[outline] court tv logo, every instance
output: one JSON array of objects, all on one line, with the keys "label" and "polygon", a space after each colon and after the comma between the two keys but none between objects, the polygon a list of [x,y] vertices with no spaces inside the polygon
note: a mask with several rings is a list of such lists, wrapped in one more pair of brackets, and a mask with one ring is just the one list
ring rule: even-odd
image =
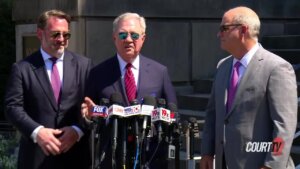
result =
[{"label": "court tv logo", "polygon": [[284,142],[282,138],[278,137],[277,137],[271,142],[248,142],[246,145],[246,152],[272,152],[273,155],[277,156],[282,154],[282,151],[284,147]]}]

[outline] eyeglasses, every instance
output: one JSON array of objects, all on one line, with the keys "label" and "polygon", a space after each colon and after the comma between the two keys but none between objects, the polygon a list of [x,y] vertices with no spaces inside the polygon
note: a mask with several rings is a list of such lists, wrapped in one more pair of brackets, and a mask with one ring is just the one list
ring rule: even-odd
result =
[{"label": "eyeglasses", "polygon": [[228,31],[230,27],[235,27],[243,25],[241,24],[230,24],[226,25],[220,25],[219,30],[220,32],[224,32]]},{"label": "eyeglasses", "polygon": [[70,40],[71,34],[72,33],[66,32],[60,32],[54,31],[56,32],[51,32],[50,36],[55,39],[61,36],[62,35],[64,39],[68,40],[69,38]]},{"label": "eyeglasses", "polygon": [[118,35],[119,39],[124,40],[127,38],[127,37],[129,33],[131,37],[134,41],[135,40],[139,39],[140,35],[137,33],[131,32],[133,33],[124,32],[120,32]]}]

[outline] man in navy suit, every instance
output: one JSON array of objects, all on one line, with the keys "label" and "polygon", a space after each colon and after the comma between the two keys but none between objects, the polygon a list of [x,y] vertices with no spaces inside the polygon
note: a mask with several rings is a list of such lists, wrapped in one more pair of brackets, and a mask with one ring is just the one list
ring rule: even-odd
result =
[{"label": "man in navy suit", "polygon": [[13,65],[11,75],[9,80],[5,97],[5,103],[6,115],[8,119],[21,133],[20,146],[18,158],[18,169],[64,169],[68,168],[77,169],[87,169],[90,163],[88,138],[80,124],[82,118],[80,112],[80,104],[83,102],[85,85],[91,65],[91,61],[87,58],[66,50],[71,35],[69,26],[71,20],[70,16],[59,10],[52,10],[42,13],[38,19],[37,30],[37,36],[41,43],[41,49]]},{"label": "man in navy suit", "polygon": [[[176,103],[176,95],[169,77],[167,68],[159,63],[143,56],[140,52],[146,37],[146,26],[145,19],[136,13],[124,13],[116,18],[113,23],[113,38],[117,50],[117,54],[114,57],[110,58],[92,69],[90,76],[88,85],[87,96],[90,96],[85,99],[85,104],[81,104],[83,109],[82,114],[85,116],[89,116],[87,107],[92,107],[96,102],[98,105],[100,98],[110,98],[113,93],[121,93],[122,97],[123,106],[129,106],[132,99],[136,99],[140,102],[145,96],[152,96],[156,98],[162,98],[166,99],[167,103]],[[128,64],[131,64],[129,68],[133,75],[134,87],[134,96],[129,96],[127,88],[126,72]],[[155,159],[151,161],[150,166],[157,166],[154,168],[163,168],[167,161],[160,155],[156,153]],[[100,144],[105,147],[105,142],[111,138],[111,130],[109,124],[103,131],[105,140]],[[105,168],[111,168],[111,158],[107,153],[105,159],[101,165]],[[130,156],[130,152],[128,152],[127,156]],[[135,150],[127,150],[130,151],[134,151],[135,154]],[[130,140],[128,140],[130,146]],[[117,160],[118,163],[121,160]]]}]

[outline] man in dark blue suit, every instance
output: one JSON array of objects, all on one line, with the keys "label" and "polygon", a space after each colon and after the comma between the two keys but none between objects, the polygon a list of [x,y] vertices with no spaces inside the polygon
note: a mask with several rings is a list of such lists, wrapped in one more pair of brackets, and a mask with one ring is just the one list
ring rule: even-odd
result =
[{"label": "man in dark blue suit", "polygon": [[[137,99],[139,102],[146,96],[151,96],[157,98],[162,98],[166,99],[167,103],[177,103],[176,99],[176,95],[169,77],[167,68],[159,63],[141,55],[140,52],[146,37],[146,24],[144,18],[135,13],[124,13],[116,18],[113,23],[113,38],[117,50],[117,54],[114,57],[110,58],[92,69],[89,79],[87,97],[85,100],[85,104],[82,104],[83,111],[82,112],[84,116],[90,116],[87,107],[91,107],[94,103],[98,104],[101,98],[110,98],[113,93],[121,93],[122,97],[123,106],[128,106],[133,99]],[[161,155],[157,154],[154,158],[155,158],[150,165],[154,167],[156,162],[156,168],[160,168],[164,167],[163,162],[166,164],[166,159],[163,159]],[[105,138],[101,144],[105,150],[105,144],[111,137],[112,130],[109,125],[103,129],[103,138]],[[111,168],[111,157],[107,154],[103,163],[104,168]],[[128,86],[127,73],[132,75],[131,83],[132,88],[128,90]],[[126,156],[134,155],[135,151],[135,150],[129,150],[134,152],[130,155],[130,151]],[[129,138],[128,143],[130,148],[130,140]],[[147,156],[150,157],[152,153]],[[117,165],[118,163],[120,160],[117,160]],[[159,161],[156,159],[162,159]],[[132,90],[134,91],[132,95]]]},{"label": "man in dark blue suit", "polygon": [[84,98],[84,92],[85,86],[91,66],[91,61],[87,58],[66,50],[71,35],[69,27],[71,19],[70,16],[59,10],[52,10],[42,13],[38,19],[37,30],[37,36],[41,43],[41,49],[13,65],[11,75],[9,80],[5,97],[5,103],[6,115],[8,119],[21,133],[20,146],[18,158],[18,169],[64,169],[68,168],[77,169],[87,169],[90,163],[88,138],[80,124],[82,118],[80,112],[80,105]]}]

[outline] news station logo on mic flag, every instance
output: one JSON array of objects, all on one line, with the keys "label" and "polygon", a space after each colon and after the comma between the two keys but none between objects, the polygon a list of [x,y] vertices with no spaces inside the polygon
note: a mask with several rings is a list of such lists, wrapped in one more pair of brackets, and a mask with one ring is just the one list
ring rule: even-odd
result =
[{"label": "news station logo on mic flag", "polygon": [[124,116],[124,107],[117,105],[113,105],[109,107],[108,110],[108,115],[110,116],[114,116],[114,115],[118,116],[122,116],[120,117]]},{"label": "news station logo on mic flag", "polygon": [[141,105],[132,105],[134,106],[129,106],[124,108],[124,115],[125,117],[130,116],[139,115],[141,110]]},{"label": "news station logo on mic flag", "polygon": [[108,115],[108,108],[105,106],[101,106],[97,105],[93,107],[92,110],[92,115],[94,116],[106,118]]},{"label": "news station logo on mic flag", "polygon": [[141,106],[141,110],[140,114],[142,115],[151,116],[153,109],[154,111],[154,106],[150,105],[143,105]]},{"label": "news station logo on mic flag", "polygon": [[163,108],[156,108],[158,109],[154,109],[152,112],[151,117],[151,121],[155,122],[156,121],[164,121],[169,123],[171,122],[170,115],[170,110]]}]

